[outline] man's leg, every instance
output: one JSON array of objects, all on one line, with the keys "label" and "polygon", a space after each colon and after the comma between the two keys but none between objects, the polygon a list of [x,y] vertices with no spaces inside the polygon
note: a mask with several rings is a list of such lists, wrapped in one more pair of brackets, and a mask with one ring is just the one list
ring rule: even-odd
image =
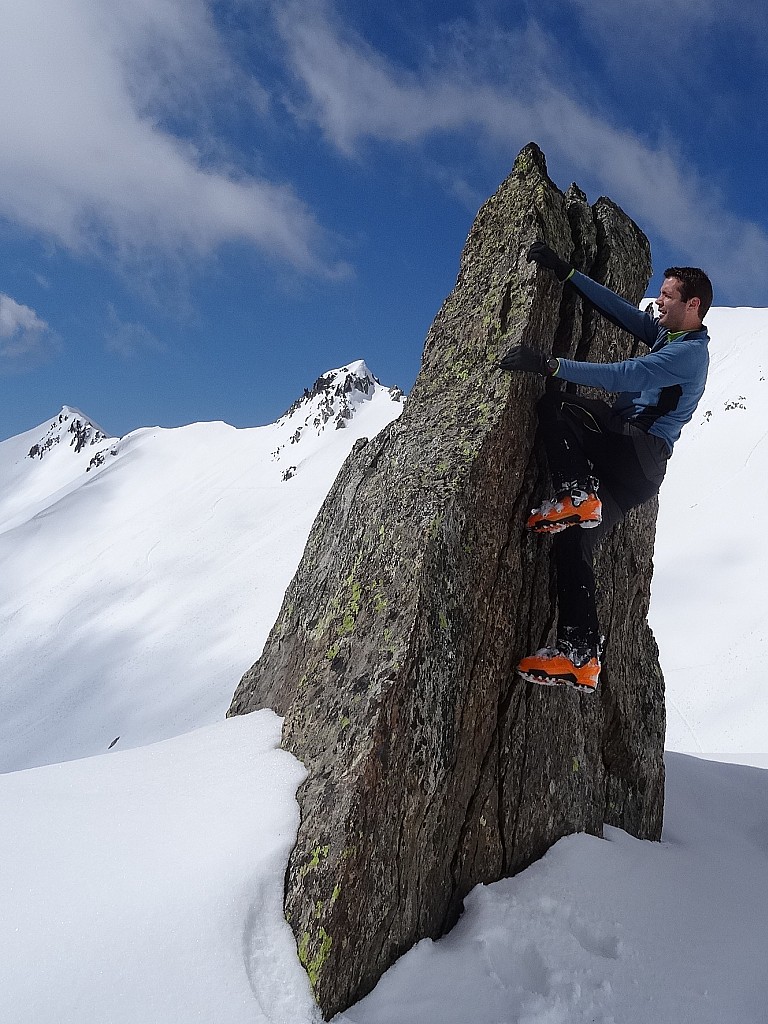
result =
[{"label": "man's leg", "polygon": [[566,684],[588,691],[594,691],[598,683],[600,671],[600,634],[596,608],[596,592],[593,562],[593,552],[595,533],[604,533],[602,527],[587,529],[576,527],[565,530],[554,537],[558,610],[558,621],[555,645],[551,648],[545,648],[519,662],[518,673],[527,680],[546,685],[559,685]]},{"label": "man's leg", "polygon": [[608,403],[592,399],[585,399],[558,390],[546,392],[538,404],[539,429],[547,454],[554,496],[532,512],[527,524],[529,528],[542,533],[559,533],[574,525],[582,525],[586,528],[593,528],[599,525],[602,513],[594,465],[606,459],[606,443],[605,436],[614,417]]},{"label": "man's leg", "polygon": [[584,485],[592,477],[594,460],[605,452],[605,439],[613,414],[607,403],[594,399],[584,399],[560,390],[547,390],[537,404],[539,430],[547,455],[551,477],[556,496],[575,484]]},{"label": "man's leg", "polygon": [[548,392],[539,404],[541,431],[547,451],[557,503],[564,504],[564,488],[598,488],[600,479],[605,481],[600,491],[602,524],[582,523],[574,516],[575,525],[567,527],[559,524],[555,544],[558,596],[558,626],[556,647],[545,649],[521,662],[518,670],[524,678],[543,683],[567,683],[593,691],[600,675],[600,634],[596,611],[593,551],[596,543],[630,508],[643,502],[657,492],[663,478],[666,461],[662,443],[618,419],[606,403],[557,392]]},{"label": "man's leg", "polygon": [[557,640],[565,640],[596,653],[599,637],[599,628],[596,609],[596,590],[593,563],[593,545],[592,532],[580,529],[569,529],[556,537],[554,543],[557,583],[558,611]]}]

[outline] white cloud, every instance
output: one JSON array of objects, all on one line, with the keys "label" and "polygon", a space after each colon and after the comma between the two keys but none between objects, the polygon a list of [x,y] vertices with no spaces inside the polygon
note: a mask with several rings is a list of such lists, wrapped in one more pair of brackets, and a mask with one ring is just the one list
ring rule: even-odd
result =
[{"label": "white cloud", "polygon": [[[717,270],[718,280],[729,287],[747,289],[764,283],[763,267],[768,259],[768,236],[762,227],[729,213],[720,198],[674,150],[651,144],[628,131],[623,131],[605,123],[568,98],[554,90],[537,103],[543,129],[538,133],[544,148],[556,151],[576,170],[590,175],[648,231],[665,240],[684,258],[697,265]],[[729,253],[728,261],[723,260],[723,252]]]},{"label": "white cloud", "polygon": [[125,0],[114,6],[97,0],[28,0],[4,6],[0,55],[0,216],[77,250],[105,247],[131,257],[150,249],[205,255],[228,240],[242,240],[307,271],[323,271],[322,253],[328,240],[310,211],[287,185],[217,167],[206,153],[163,128],[164,118],[203,108],[206,88],[224,89],[235,73],[217,40],[205,0]]},{"label": "white cloud", "polygon": [[612,0],[569,0],[570,5],[579,11],[592,32],[597,33],[607,41],[615,52],[621,54],[622,48],[616,45],[618,39],[630,37],[635,46],[651,41],[657,58],[673,54],[688,60],[697,55],[692,48],[712,30],[722,33],[747,31],[753,35],[749,42],[764,44],[766,21],[764,0],[741,0],[737,5],[728,0],[698,0],[694,7],[689,0],[622,0],[621,4]]},{"label": "white cloud", "polygon": [[124,359],[131,359],[147,353],[161,353],[167,351],[167,346],[162,342],[143,324],[121,320],[113,306],[109,307],[109,325],[105,337],[105,346],[107,350]]},{"label": "white cloud", "polygon": [[[547,154],[591,181],[627,209],[645,230],[670,243],[682,256],[702,266],[718,267],[720,282],[742,288],[762,284],[768,252],[768,236],[762,227],[729,213],[721,198],[671,146],[650,140],[612,123],[565,92],[558,73],[557,44],[532,21],[521,31],[502,33],[488,25],[454,36],[455,49],[426,62],[418,73],[395,65],[339,21],[329,3],[288,0],[277,5],[278,22],[295,74],[307,96],[304,116],[313,118],[338,150],[352,156],[367,139],[414,145],[448,132],[486,145],[519,147],[532,140],[538,142]],[[735,254],[723,267],[722,251]]]},{"label": "white cloud", "polygon": [[38,363],[55,345],[55,339],[47,323],[37,315],[35,311],[6,294],[0,293],[0,371],[13,372],[30,368]]},{"label": "white cloud", "polygon": [[21,334],[30,333],[37,333],[48,330],[48,325],[29,307],[18,302],[8,295],[0,294],[0,339],[10,339]]},{"label": "white cloud", "polygon": [[[484,89],[480,83],[468,81],[454,67],[449,71],[439,67],[418,73],[404,71],[394,65],[353,32],[344,27],[325,3],[299,3],[289,0],[276,6],[277,21],[294,71],[306,90],[308,101],[306,115],[315,119],[331,142],[347,155],[352,155],[361,140],[368,138],[401,143],[415,143],[434,133],[461,130],[487,116],[476,104]],[[511,107],[515,100],[507,98]]]}]

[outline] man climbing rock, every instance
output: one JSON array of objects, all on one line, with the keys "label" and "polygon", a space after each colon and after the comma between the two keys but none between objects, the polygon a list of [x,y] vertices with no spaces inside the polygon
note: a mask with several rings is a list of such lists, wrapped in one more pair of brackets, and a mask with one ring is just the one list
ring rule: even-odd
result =
[{"label": "man climbing rock", "polygon": [[712,286],[705,272],[695,267],[668,267],[656,304],[659,316],[641,310],[606,287],[575,270],[548,246],[536,241],[526,256],[575,289],[609,320],[645,343],[651,349],[647,354],[613,363],[595,363],[549,357],[527,346],[515,345],[498,364],[502,370],[527,372],[618,394],[613,404],[549,387],[538,404],[539,427],[547,454],[554,494],[528,518],[527,527],[537,534],[555,534],[558,606],[558,625],[556,645],[521,660],[517,672],[525,679],[547,685],[567,684],[588,692],[596,689],[600,675],[601,640],[596,610],[593,553],[595,542],[630,510],[656,495],[664,477],[667,461],[683,427],[691,418],[705,387],[708,367],[708,333],[702,322],[712,303]]}]

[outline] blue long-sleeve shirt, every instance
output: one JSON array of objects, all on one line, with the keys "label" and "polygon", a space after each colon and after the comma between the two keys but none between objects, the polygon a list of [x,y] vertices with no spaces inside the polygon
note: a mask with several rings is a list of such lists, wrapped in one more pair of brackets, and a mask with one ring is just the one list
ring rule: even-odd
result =
[{"label": "blue long-sleeve shirt", "polygon": [[704,390],[709,364],[708,345],[709,337],[706,328],[672,336],[651,313],[644,312],[606,287],[575,270],[568,281],[610,321],[646,343],[652,349],[648,354],[614,363],[594,363],[560,358],[556,376],[570,382],[604,389],[618,394],[613,407],[624,419],[633,421],[649,433],[661,437],[671,451],[684,426],[691,418]]}]

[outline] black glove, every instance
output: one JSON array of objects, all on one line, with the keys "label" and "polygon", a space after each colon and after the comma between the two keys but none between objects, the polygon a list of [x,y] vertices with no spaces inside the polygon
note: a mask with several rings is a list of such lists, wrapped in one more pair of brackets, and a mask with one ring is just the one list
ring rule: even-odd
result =
[{"label": "black glove", "polygon": [[548,360],[544,354],[525,345],[514,345],[497,364],[499,368],[503,370],[536,373],[542,376],[549,376],[556,372],[557,366],[557,360]]},{"label": "black glove", "polygon": [[563,282],[567,279],[573,268],[563,260],[560,257],[554,250],[540,242],[535,242],[530,247],[527,254],[527,258],[528,262],[535,262],[541,266],[553,271],[559,280]]}]

